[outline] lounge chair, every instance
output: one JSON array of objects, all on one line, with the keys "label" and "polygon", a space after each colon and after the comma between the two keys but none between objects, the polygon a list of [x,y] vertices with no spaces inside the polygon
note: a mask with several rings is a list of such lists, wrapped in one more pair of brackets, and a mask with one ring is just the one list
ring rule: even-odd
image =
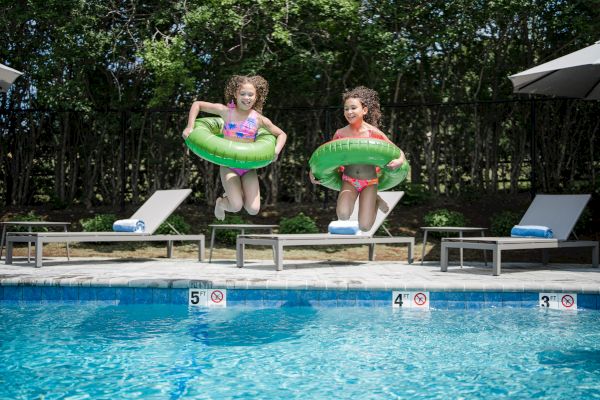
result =
[{"label": "lounge chair", "polygon": [[543,263],[546,264],[548,258],[547,249],[553,248],[576,247],[592,247],[592,267],[598,267],[599,251],[599,243],[595,241],[568,240],[576,223],[585,207],[591,197],[590,195],[537,195],[520,221],[519,225],[535,225],[548,227],[552,229],[554,237],[549,239],[543,238],[497,237],[443,238],[441,246],[441,271],[445,273],[448,269],[448,249],[452,248],[467,249],[491,250],[493,263],[492,272],[495,277],[501,274],[501,251],[508,250],[543,249]]},{"label": "lounge chair", "polygon": [[42,267],[43,244],[54,242],[105,242],[156,241],[167,242],[167,257],[172,257],[173,241],[197,241],[199,246],[199,260],[203,261],[205,239],[203,234],[187,235],[178,234],[174,235],[153,235],[158,228],[171,214],[191,193],[191,189],[181,189],[177,190],[158,190],[129,218],[143,220],[145,224],[145,232],[141,233],[127,232],[57,232],[7,233],[7,251],[5,263],[12,264],[13,252],[13,244],[17,242],[31,243],[35,244],[35,267]]},{"label": "lounge chair", "polygon": [[[397,237],[393,236],[387,232],[389,236],[375,237],[374,235],[385,219],[396,205],[404,194],[404,192],[379,192],[380,196],[388,203],[389,209],[387,214],[379,210],[377,214],[376,219],[371,230],[360,235],[322,234],[265,234],[237,235],[236,250],[237,266],[241,268],[244,266],[244,245],[261,245],[272,246],[274,250],[274,260],[277,270],[283,270],[283,248],[287,246],[322,246],[345,245],[356,245],[365,244],[369,245],[369,260],[373,260],[375,256],[375,244],[390,244],[399,243],[408,245],[408,260],[411,264],[413,260],[414,237]],[[353,214],[350,219],[357,220],[358,208],[356,204]]]}]

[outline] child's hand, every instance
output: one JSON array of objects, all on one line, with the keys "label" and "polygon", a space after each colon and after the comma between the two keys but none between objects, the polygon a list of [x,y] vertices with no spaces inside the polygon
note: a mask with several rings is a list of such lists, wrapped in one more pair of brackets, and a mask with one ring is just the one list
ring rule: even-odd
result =
[{"label": "child's hand", "polygon": [[273,162],[274,162],[278,160],[279,154],[280,153],[276,152],[274,153],[274,157],[272,161]]},{"label": "child's hand", "polygon": [[386,166],[386,167],[392,170],[396,169],[401,166],[404,162],[404,159],[400,158],[390,161]]},{"label": "child's hand", "polygon": [[188,127],[186,127],[183,131],[182,135],[183,139],[186,139],[190,134],[193,129],[194,128]]},{"label": "child's hand", "polygon": [[317,180],[316,179],[312,173],[312,171],[309,171],[309,176],[311,183],[319,185],[322,184]]}]

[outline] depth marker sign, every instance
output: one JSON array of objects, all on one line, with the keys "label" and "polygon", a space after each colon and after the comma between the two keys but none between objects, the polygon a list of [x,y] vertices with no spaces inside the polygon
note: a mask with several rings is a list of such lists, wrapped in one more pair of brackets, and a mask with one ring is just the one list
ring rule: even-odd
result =
[{"label": "depth marker sign", "polygon": [[226,307],[226,289],[203,289],[189,288],[189,305],[197,307],[207,307],[211,308],[216,307]]},{"label": "depth marker sign", "polygon": [[408,292],[392,291],[392,307],[395,308],[427,309],[429,309],[429,292],[424,291],[414,292]]},{"label": "depth marker sign", "polygon": [[539,293],[539,306],[542,308],[556,309],[563,310],[577,310],[577,293]]}]

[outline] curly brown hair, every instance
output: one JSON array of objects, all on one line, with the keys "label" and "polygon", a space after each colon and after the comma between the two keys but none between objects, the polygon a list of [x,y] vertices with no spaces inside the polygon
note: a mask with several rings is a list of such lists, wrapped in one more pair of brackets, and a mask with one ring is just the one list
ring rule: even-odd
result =
[{"label": "curly brown hair", "polygon": [[268,82],[261,76],[257,75],[250,76],[240,75],[233,75],[229,80],[226,85],[224,94],[226,103],[235,102],[237,93],[242,85],[248,83],[252,84],[256,90],[256,101],[253,108],[260,113],[261,113],[268,94],[269,88]]},{"label": "curly brown hair", "polygon": [[364,118],[365,121],[377,128],[379,128],[379,123],[381,119],[382,115],[380,107],[380,102],[378,93],[374,90],[363,86],[359,86],[351,90],[345,91],[342,95],[343,102],[344,104],[348,98],[357,98],[363,106],[368,108],[368,111]]}]

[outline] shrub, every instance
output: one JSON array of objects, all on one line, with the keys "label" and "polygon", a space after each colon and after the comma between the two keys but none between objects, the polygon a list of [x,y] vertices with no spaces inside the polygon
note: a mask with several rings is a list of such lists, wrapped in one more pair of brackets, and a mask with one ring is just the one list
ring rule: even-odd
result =
[{"label": "shrub", "polygon": [[510,233],[513,226],[518,224],[520,220],[520,215],[515,212],[511,211],[503,211],[493,215],[491,219],[490,226],[490,232],[492,236],[510,236]]},{"label": "shrub", "polygon": [[116,215],[112,214],[98,214],[91,218],[86,219],[82,219],[78,222],[81,224],[83,232],[101,232],[112,231],[113,224],[117,219]]},{"label": "shrub", "polygon": [[317,233],[318,231],[315,220],[305,215],[302,212],[297,215],[293,217],[289,218],[283,218],[280,223],[279,232],[284,234],[309,233]]},{"label": "shrub", "polygon": [[451,211],[447,209],[439,209],[428,212],[424,217],[425,224],[428,226],[438,227],[457,226],[465,226],[468,222],[465,216],[461,212],[455,211]]},{"label": "shrub", "polygon": [[428,203],[431,199],[432,195],[424,184],[415,184],[408,182],[404,181],[398,186],[398,190],[404,191],[405,193],[401,200],[401,204],[409,206],[416,205],[420,205]]},{"label": "shrub", "polygon": [[[469,223],[467,219],[461,212],[448,210],[448,209],[443,208],[428,212],[424,217],[425,225],[433,227],[465,226]],[[431,237],[437,237],[448,236],[447,232],[443,234],[436,232],[431,232]]]},{"label": "shrub", "polygon": [[[41,221],[45,219],[38,215],[32,210],[25,214],[19,214],[11,217],[11,221],[24,221],[22,222],[31,221]],[[29,228],[24,226],[12,226],[9,231],[16,232],[27,232]],[[36,231],[46,232],[49,230],[45,227],[36,227]]]},{"label": "shrub", "polygon": [[[215,233],[215,237],[218,242],[223,244],[232,245],[236,245],[236,238],[239,233],[240,235],[240,230],[230,230],[218,229]],[[240,216],[235,214],[229,214],[227,213],[223,221],[215,220],[211,223],[216,224],[248,224],[249,222],[245,220]]]},{"label": "shrub", "polygon": [[[191,227],[185,220],[182,216],[175,214],[168,216],[166,221],[161,224],[156,231],[155,234],[176,234],[178,231],[181,234],[187,234],[191,232]],[[170,224],[177,232],[176,232],[167,224]]]}]

